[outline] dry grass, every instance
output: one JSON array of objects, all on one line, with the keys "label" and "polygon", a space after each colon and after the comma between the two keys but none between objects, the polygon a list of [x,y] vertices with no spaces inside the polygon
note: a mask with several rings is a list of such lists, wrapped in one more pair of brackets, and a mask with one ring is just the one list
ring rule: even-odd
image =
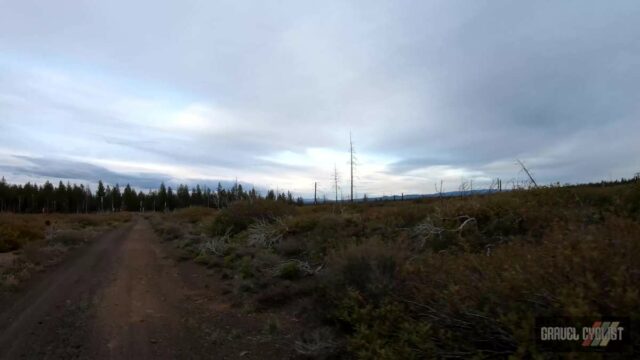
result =
[{"label": "dry grass", "polygon": [[5,291],[16,289],[36,272],[60,262],[71,249],[83,244],[98,233],[110,227],[130,220],[131,214],[126,213],[104,214],[22,214],[0,213],[0,294]]},{"label": "dry grass", "polygon": [[[537,349],[533,340],[533,322],[536,316],[626,316],[633,322],[640,320],[640,257],[640,183],[607,187],[543,188],[464,198],[344,205],[337,210],[332,206],[310,206],[293,209],[262,203],[255,206],[244,203],[222,211],[212,220],[208,218],[185,227],[184,220],[168,215],[159,228],[171,223],[183,228],[183,233],[200,232],[203,239],[226,234],[224,251],[213,251],[205,263],[219,264],[241,302],[289,311],[298,303],[313,302],[312,310],[301,315],[310,327],[319,328],[330,323],[331,333],[307,334],[296,343],[296,350],[309,356],[328,357],[347,351],[348,357],[402,359],[433,357],[548,357]],[[197,250],[201,244],[184,236],[175,242]],[[639,345],[638,329],[632,329],[635,346]]]}]

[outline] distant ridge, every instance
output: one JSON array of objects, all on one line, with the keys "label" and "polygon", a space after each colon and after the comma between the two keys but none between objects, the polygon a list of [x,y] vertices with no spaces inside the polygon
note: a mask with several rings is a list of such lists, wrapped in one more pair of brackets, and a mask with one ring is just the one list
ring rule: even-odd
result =
[{"label": "distant ridge", "polygon": [[[476,189],[478,190],[458,191],[452,191],[440,193],[424,194],[403,194],[389,195],[374,197],[367,197],[366,202],[384,201],[401,201],[414,200],[428,198],[437,198],[442,196],[447,198],[477,195],[490,194],[499,192],[498,190],[492,189]],[[305,204],[314,204],[314,198],[309,199],[305,198],[304,201]],[[327,201],[321,200],[319,199],[318,203],[335,203],[335,201],[327,199]],[[365,202],[364,198],[358,198],[353,200],[356,202]],[[340,203],[346,203],[350,201],[346,199],[342,201],[337,201]],[[510,191],[504,189],[501,191],[503,192]]]}]

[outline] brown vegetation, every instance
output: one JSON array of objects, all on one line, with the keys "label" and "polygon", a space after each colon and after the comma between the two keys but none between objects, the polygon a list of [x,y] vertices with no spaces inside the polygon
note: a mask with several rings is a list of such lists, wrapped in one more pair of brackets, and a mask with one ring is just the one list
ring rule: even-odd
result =
[{"label": "brown vegetation", "polygon": [[[152,218],[156,231],[182,249],[182,257],[216,268],[229,285],[229,294],[239,305],[254,311],[280,311],[304,321],[309,331],[301,335],[295,347],[301,354],[323,358],[348,354],[358,358],[384,358],[542,356],[533,341],[534,319],[539,316],[627,316],[634,322],[640,320],[640,266],[636,259],[640,252],[640,183],[611,187],[557,187],[452,199],[427,199],[417,201],[298,207],[272,202],[238,203],[215,214],[207,210],[191,210],[190,216],[180,213]],[[638,345],[637,330],[632,329],[634,342]]]},{"label": "brown vegetation", "polygon": [[72,248],[79,246],[107,228],[130,220],[131,215],[126,213],[102,214],[24,214],[0,213],[0,293],[17,288],[19,284],[28,279],[36,272],[61,261],[65,254]]}]

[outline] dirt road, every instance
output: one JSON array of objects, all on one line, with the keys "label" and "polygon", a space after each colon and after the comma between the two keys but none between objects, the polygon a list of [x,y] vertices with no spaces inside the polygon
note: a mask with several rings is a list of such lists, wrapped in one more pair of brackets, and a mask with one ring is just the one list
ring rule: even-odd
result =
[{"label": "dirt road", "polygon": [[16,295],[0,309],[0,359],[112,359],[285,358],[291,356],[285,335],[277,339],[261,337],[262,320],[259,315],[249,315],[230,308],[221,298],[216,290],[217,278],[214,274],[188,264],[176,264],[142,217],[132,223],[103,235],[56,270],[42,276],[25,291]]}]

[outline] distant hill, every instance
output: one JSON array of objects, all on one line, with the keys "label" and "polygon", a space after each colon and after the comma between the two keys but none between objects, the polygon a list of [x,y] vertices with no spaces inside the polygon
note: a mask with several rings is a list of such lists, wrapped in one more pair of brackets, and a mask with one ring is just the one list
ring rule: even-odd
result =
[{"label": "distant hill", "polygon": [[[427,198],[437,198],[441,196],[446,198],[455,197],[478,195],[494,193],[498,192],[497,190],[487,189],[476,189],[478,190],[462,191],[456,191],[444,192],[441,194],[436,193],[434,194],[404,194],[388,195],[376,197],[368,197],[367,201],[371,202],[376,201],[402,201],[413,200]],[[313,198],[308,199],[304,198],[304,204],[313,204],[314,200]],[[354,202],[363,202],[363,198],[354,199]],[[327,199],[326,203],[331,203],[336,202],[333,200]],[[348,198],[343,201],[338,202],[348,202]],[[503,189],[502,192],[508,191]],[[323,201],[319,199],[321,204]]]}]

